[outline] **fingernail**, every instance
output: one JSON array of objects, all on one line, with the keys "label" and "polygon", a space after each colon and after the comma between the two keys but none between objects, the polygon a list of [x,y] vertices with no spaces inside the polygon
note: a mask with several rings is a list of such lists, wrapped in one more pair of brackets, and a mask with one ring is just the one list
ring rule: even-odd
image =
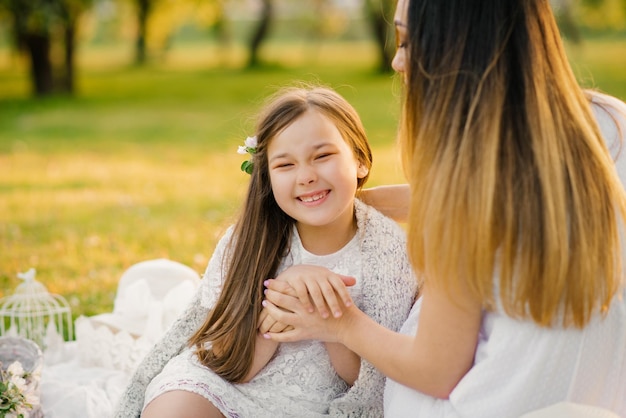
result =
[{"label": "fingernail", "polygon": [[268,290],[269,289],[264,289],[263,293],[266,294],[267,294]]},{"label": "fingernail", "polygon": [[341,311],[337,311],[334,313],[334,317],[337,318],[341,316],[342,314],[342,312]]},{"label": "fingernail", "polygon": [[262,301],[262,306],[265,307],[267,306],[267,301],[265,300]]},{"label": "fingernail", "polygon": [[270,337],[266,332],[264,335],[263,333],[263,338],[268,339],[270,339]]},{"label": "fingernail", "polygon": [[269,280],[265,280],[263,283],[263,284],[266,288],[269,284]]}]

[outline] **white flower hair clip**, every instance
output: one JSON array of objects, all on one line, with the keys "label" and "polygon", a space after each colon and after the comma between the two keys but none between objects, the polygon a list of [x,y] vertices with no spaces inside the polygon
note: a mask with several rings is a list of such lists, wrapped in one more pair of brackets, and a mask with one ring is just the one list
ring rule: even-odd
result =
[{"label": "white flower hair clip", "polygon": [[[243,155],[247,153],[251,155],[251,156],[256,153],[257,139],[256,135],[251,137],[247,137],[245,141],[243,146],[238,146],[237,153]],[[251,175],[253,168],[253,161],[251,157],[249,160],[244,161],[241,165],[241,170]]]}]

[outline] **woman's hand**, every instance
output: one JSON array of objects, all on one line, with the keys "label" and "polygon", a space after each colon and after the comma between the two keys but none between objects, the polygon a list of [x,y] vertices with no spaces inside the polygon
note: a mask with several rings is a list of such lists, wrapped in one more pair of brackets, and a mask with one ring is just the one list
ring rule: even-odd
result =
[{"label": "woman's hand", "polygon": [[410,187],[406,184],[397,184],[393,185],[378,186],[361,190],[358,196],[363,202],[375,208],[385,215],[400,223],[406,223],[408,219],[410,198]]},{"label": "woman's hand", "polygon": [[329,342],[339,342],[340,335],[345,328],[350,326],[353,311],[361,312],[352,303],[341,316],[332,316],[322,317],[318,312],[309,310],[298,297],[291,296],[283,293],[286,283],[273,280],[269,281],[265,295],[267,299],[262,302],[270,317],[281,323],[286,324],[290,327],[282,332],[263,332],[263,337],[279,342],[289,342],[314,339]]},{"label": "woman's hand", "polygon": [[305,309],[311,313],[317,311],[324,318],[329,318],[331,311],[333,316],[340,317],[343,313],[343,308],[352,306],[352,300],[345,286],[351,286],[356,283],[356,279],[350,277],[337,274],[323,267],[311,265],[296,265],[285,270],[274,280],[265,281],[266,287],[285,294],[297,297]]}]

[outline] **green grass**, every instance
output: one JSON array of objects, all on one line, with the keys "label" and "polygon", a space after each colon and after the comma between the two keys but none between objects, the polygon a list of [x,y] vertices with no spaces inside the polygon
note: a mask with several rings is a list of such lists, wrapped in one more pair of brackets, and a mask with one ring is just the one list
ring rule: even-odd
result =
[{"label": "green grass", "polygon": [[569,45],[568,54],[575,73],[581,84],[586,87],[595,88],[615,96],[626,101],[626,48],[626,38],[609,38],[605,39],[588,39],[580,45],[574,46]]},{"label": "green grass", "polygon": [[[360,42],[338,44],[271,44],[262,52],[269,65],[257,71],[240,70],[245,57],[240,49],[223,50],[194,44],[172,50],[169,55],[145,68],[130,67],[131,52],[121,47],[90,47],[82,50],[76,98],[30,99],[24,64],[5,50],[0,50],[0,296],[10,294],[18,283],[17,274],[35,266],[41,283],[70,300],[74,316],[111,310],[119,275],[132,264],[151,258],[165,257],[187,264],[200,273],[204,269],[218,237],[235,216],[246,185],[247,176],[238,170],[242,159],[234,150],[251,131],[253,117],[263,99],[278,87],[300,80],[318,82],[334,87],[350,101],[361,114],[376,155],[370,185],[403,181],[394,140],[398,113],[399,79],[376,72],[373,46]],[[575,70],[584,84],[626,99],[626,41],[595,39],[578,48],[569,48]]]},{"label": "green grass", "polygon": [[375,73],[372,53],[360,43],[350,49],[362,49],[361,59],[347,65],[319,65],[320,52],[304,54],[299,47],[290,46],[290,60],[307,55],[308,63],[288,62],[255,71],[238,70],[236,62],[226,69],[206,69],[192,59],[199,51],[178,52],[173,64],[158,63],[142,69],[125,66],[124,55],[115,49],[85,51],[94,58],[81,66],[77,98],[60,97],[37,101],[29,98],[26,76],[12,66],[0,67],[0,295],[9,293],[17,284],[16,274],[35,266],[40,280],[51,290],[70,299],[74,315],[110,311],[120,273],[134,263],[151,258],[164,257],[182,262],[202,273],[216,241],[236,213],[248,177],[238,169],[243,157],[234,151],[251,132],[253,119],[264,97],[280,86],[300,80],[330,84],[348,98],[362,115],[377,153],[371,184],[401,180],[393,143],[398,105],[392,94],[399,89],[392,76]]}]

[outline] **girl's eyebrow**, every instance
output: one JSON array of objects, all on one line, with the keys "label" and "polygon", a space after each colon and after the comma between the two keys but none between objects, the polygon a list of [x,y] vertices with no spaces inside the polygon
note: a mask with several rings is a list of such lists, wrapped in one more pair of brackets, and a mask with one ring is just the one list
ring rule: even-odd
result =
[{"label": "girl's eyebrow", "polygon": [[283,158],[288,156],[288,153],[284,153],[276,155],[271,158],[270,158],[268,162],[270,163],[275,160],[278,159]]}]

